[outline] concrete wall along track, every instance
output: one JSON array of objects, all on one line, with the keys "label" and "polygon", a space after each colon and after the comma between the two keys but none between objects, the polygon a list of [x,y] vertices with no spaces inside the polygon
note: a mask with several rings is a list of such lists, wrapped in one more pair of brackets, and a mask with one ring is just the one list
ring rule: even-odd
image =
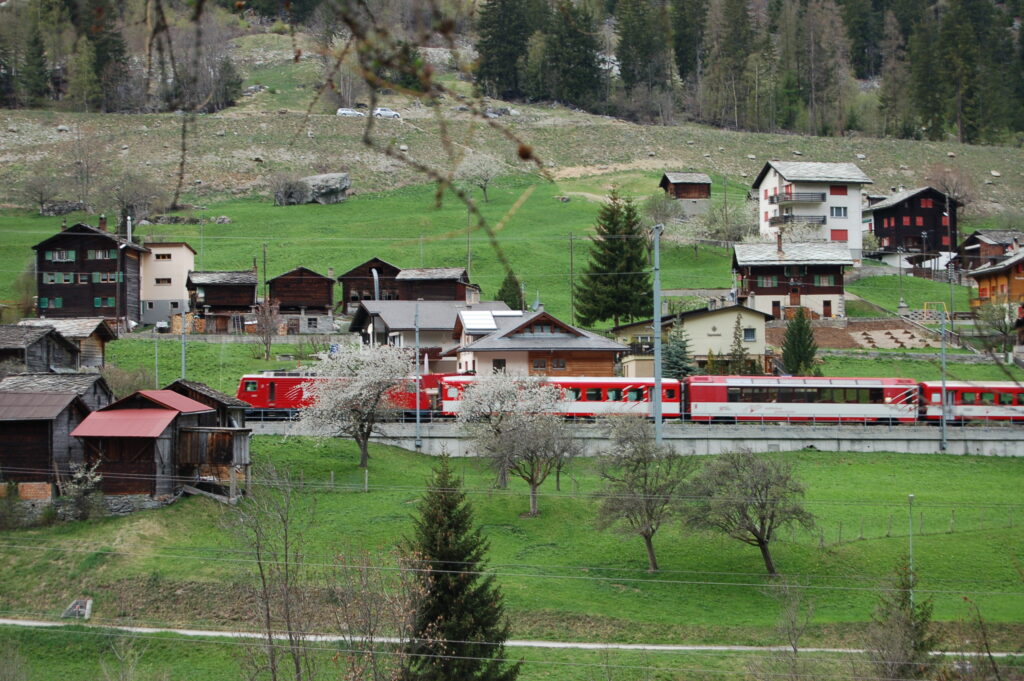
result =
[{"label": "concrete wall along track", "polygon": [[[665,423],[664,440],[679,453],[699,455],[717,454],[745,447],[757,452],[786,452],[812,448],[823,451],[862,452],[890,452],[920,454],[940,453],[940,430],[939,426],[827,425],[794,425],[760,424],[717,425]],[[947,427],[947,454],[1024,457],[1024,426],[980,426]],[[465,438],[459,426],[451,422],[420,424],[421,452],[434,456],[446,452],[453,456],[472,456],[476,454],[471,441]],[[416,425],[411,423],[388,423],[381,426],[382,434],[374,438],[376,442],[416,450]],[[578,439],[583,440],[585,455],[599,455],[608,448],[605,425],[580,423],[572,426]],[[298,423],[249,421],[255,435],[303,435],[302,428]]]}]

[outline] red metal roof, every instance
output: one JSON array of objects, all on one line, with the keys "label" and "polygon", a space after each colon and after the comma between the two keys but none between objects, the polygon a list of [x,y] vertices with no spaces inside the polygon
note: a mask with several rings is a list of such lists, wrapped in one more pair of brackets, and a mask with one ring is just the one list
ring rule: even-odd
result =
[{"label": "red metal roof", "polygon": [[208,406],[171,390],[141,390],[137,392],[150,400],[167,408],[176,410],[183,413],[190,413],[209,412],[214,410]]},{"label": "red metal roof", "polygon": [[78,437],[127,437],[150,438],[158,437],[176,417],[178,412],[170,409],[124,409],[100,411],[89,414],[83,422],[72,431],[71,435]]}]

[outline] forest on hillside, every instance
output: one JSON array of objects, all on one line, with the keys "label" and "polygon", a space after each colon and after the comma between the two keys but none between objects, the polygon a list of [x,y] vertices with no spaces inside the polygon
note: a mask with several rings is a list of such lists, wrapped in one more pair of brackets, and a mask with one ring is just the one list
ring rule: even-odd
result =
[{"label": "forest on hillside", "polygon": [[[419,47],[447,44],[461,47],[451,64],[474,78],[483,94],[513,101],[556,101],[596,113],[663,125],[686,119],[734,129],[840,135],[853,131],[884,137],[954,139],[964,143],[1019,145],[1024,127],[1024,42],[1019,19],[1021,0],[525,0],[377,0],[364,4],[351,0],[221,0],[208,4],[180,0],[8,0],[0,5],[0,107],[51,107],[88,111],[218,110],[235,102],[242,82],[230,53],[231,38],[256,31],[272,30],[310,37],[330,100],[344,106],[361,94],[350,85],[366,81],[366,64],[350,56],[335,67],[330,58],[349,40],[343,16],[357,5],[406,50],[402,57],[415,63]],[[436,33],[422,29],[443,26],[444,40]],[[415,92],[416,80],[398,85]]]}]

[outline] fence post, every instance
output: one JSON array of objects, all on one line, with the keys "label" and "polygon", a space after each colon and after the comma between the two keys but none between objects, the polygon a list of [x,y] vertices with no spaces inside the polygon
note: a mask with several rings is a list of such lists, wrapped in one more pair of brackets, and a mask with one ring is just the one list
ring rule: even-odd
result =
[{"label": "fence post", "polygon": [[823,530],[819,530],[819,549],[823,549],[825,546],[825,541],[824,534]]},{"label": "fence post", "polygon": [[299,486],[300,490],[304,489],[304,470],[300,470],[299,479]]},{"label": "fence post", "polygon": [[955,524],[956,520],[955,515],[955,509],[951,509],[951,514],[949,526],[949,533],[955,533]]},{"label": "fence post", "polygon": [[924,523],[924,517],[923,511],[919,513],[919,534],[923,535],[925,534]]},{"label": "fence post", "polygon": [[368,493],[369,492],[368,481],[368,466],[364,471],[364,492]]},{"label": "fence post", "polygon": [[335,472],[331,469],[329,480],[330,488],[333,489],[335,485]]},{"label": "fence post", "polygon": [[838,526],[838,539],[837,544],[842,544],[843,525],[842,521],[839,521]]},{"label": "fence post", "polygon": [[889,514],[888,521],[888,525],[886,533],[886,538],[891,537],[893,518],[892,514]]},{"label": "fence post", "polygon": [[859,539],[862,540],[864,539],[864,521],[863,517],[861,517],[860,522]]}]

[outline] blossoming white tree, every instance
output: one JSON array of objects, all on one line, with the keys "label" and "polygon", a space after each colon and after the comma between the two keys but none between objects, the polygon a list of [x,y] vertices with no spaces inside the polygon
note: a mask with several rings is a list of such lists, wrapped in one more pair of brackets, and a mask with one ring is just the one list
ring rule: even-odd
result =
[{"label": "blossoming white tree", "polygon": [[530,516],[538,515],[538,489],[552,471],[562,467],[567,460],[578,453],[579,445],[572,436],[564,420],[555,413],[560,395],[559,390],[536,377],[516,376],[500,372],[481,376],[467,388],[461,401],[458,419],[481,453],[490,459],[497,474],[499,486],[504,487],[510,473],[524,480],[530,487]]},{"label": "blossoming white tree", "polygon": [[352,345],[340,347],[337,352],[322,359],[313,369],[313,374],[324,380],[311,381],[304,386],[311,403],[300,411],[300,420],[309,432],[318,437],[330,437],[345,436],[354,439],[360,451],[360,467],[367,467],[369,458],[368,445],[370,438],[378,429],[378,423],[395,415],[401,408],[394,400],[395,389],[400,387],[412,370],[413,356],[409,349],[386,345],[369,346]]}]

